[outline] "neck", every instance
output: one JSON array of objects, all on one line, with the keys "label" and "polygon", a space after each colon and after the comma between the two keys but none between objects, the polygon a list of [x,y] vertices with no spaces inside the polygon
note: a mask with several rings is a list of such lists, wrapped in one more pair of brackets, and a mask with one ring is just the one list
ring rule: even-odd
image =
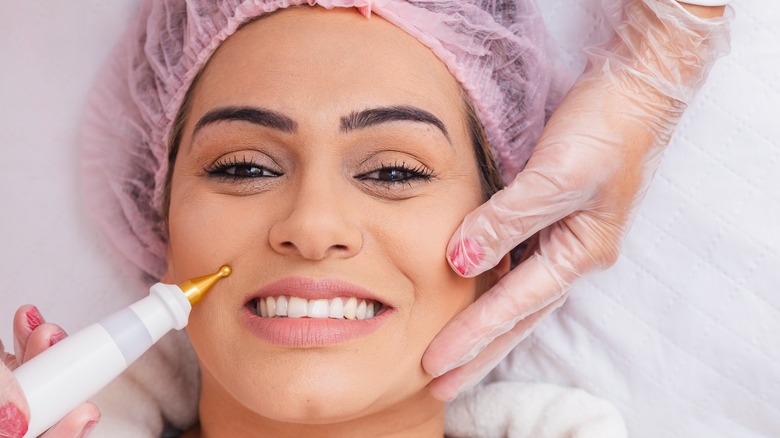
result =
[{"label": "neck", "polygon": [[357,416],[351,419],[329,423],[307,424],[305,417],[299,422],[284,422],[265,417],[242,405],[226,392],[208,373],[204,372],[199,406],[200,424],[200,436],[206,438],[237,437],[263,437],[288,438],[305,436],[315,438],[336,436],[346,438],[356,437],[409,438],[442,438],[444,434],[444,424],[445,404],[433,398],[426,387],[406,400],[377,412]]}]

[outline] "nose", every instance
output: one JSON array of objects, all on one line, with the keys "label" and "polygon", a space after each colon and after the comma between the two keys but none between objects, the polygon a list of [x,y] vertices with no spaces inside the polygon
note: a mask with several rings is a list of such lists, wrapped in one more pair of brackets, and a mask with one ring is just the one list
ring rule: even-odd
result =
[{"label": "nose", "polygon": [[355,210],[349,204],[349,199],[338,195],[332,184],[305,184],[288,198],[286,215],[272,225],[269,234],[270,245],[278,254],[296,256],[310,260],[323,260],[329,258],[348,258],[358,254],[363,244],[362,234],[356,218],[350,212]]}]

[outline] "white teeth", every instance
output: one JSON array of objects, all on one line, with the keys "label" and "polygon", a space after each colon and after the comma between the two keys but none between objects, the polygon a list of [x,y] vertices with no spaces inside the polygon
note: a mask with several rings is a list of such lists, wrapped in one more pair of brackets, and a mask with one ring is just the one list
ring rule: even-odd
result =
[{"label": "white teeth", "polygon": [[308,300],[299,297],[276,296],[278,297],[263,297],[256,300],[256,311],[259,316],[268,318],[279,317],[302,318],[300,317],[362,320],[375,317],[381,306],[378,302],[351,297],[347,298],[322,299]]},{"label": "white teeth", "polygon": [[327,299],[309,300],[308,306],[308,310],[307,315],[312,318],[327,318],[329,313],[329,305]]},{"label": "white teeth", "polygon": [[302,317],[307,316],[307,300],[297,297],[290,297],[288,304],[288,317],[294,318],[298,318]]},{"label": "white teeth", "polygon": [[267,297],[266,302],[266,306],[268,313],[268,317],[272,317],[276,316],[276,302],[274,298],[272,297]]},{"label": "white teeth", "polygon": [[357,307],[355,314],[356,315],[356,319],[365,319],[366,317],[366,304],[364,300],[363,301],[362,299]]},{"label": "white teeth", "polygon": [[261,300],[260,305],[261,312],[260,310],[260,312],[262,317],[268,317],[267,306],[266,300]]},{"label": "white teeth", "polygon": [[336,298],[331,301],[329,311],[329,318],[344,319],[344,313],[343,300],[340,298]]},{"label": "white teeth", "polygon": [[286,297],[285,296],[281,296],[277,298],[276,303],[276,315],[281,316],[287,316],[288,314],[288,301]]},{"label": "white teeth", "polygon": [[353,320],[356,319],[357,298],[352,297],[347,300],[344,306],[344,318]]}]

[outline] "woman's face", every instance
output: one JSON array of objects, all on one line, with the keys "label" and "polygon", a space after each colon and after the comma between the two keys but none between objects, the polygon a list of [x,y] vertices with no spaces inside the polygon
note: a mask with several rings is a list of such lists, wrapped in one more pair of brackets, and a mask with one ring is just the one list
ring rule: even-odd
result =
[{"label": "woman's face", "polygon": [[[204,390],[219,392],[219,397],[273,420],[322,423],[358,418],[393,407],[403,401],[428,396],[425,387],[431,379],[421,368],[422,354],[443,325],[475,299],[478,280],[459,278],[444,259],[447,243],[464,216],[482,202],[477,166],[469,139],[459,85],[444,66],[424,45],[374,14],[369,20],[352,9],[332,10],[304,7],[285,10],[242,28],[221,45],[207,65],[194,90],[173,173],[169,217],[170,245],[166,281],[177,282],[211,272],[225,262],[233,266],[233,275],[222,282],[192,311],[188,331],[201,365]],[[271,296],[278,311],[280,295],[287,306],[288,317],[263,317],[261,307],[267,307]],[[376,315],[360,314],[364,300]],[[293,318],[309,311],[313,317]]]}]

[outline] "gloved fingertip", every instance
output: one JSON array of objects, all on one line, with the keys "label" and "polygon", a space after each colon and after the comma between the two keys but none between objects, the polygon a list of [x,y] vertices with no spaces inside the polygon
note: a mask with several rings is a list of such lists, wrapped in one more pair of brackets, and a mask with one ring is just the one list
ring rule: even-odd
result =
[{"label": "gloved fingertip", "polygon": [[88,435],[97,424],[99,420],[95,419],[88,422],[82,430],[78,436],[80,438],[84,438],[88,436]]},{"label": "gloved fingertip", "polygon": [[440,401],[445,402],[450,402],[456,398],[458,394],[458,391],[453,392],[451,388],[447,387],[447,385],[433,385],[430,390],[431,396]]},{"label": "gloved fingertip", "polygon": [[438,377],[461,366],[475,358],[478,353],[478,349],[480,351],[482,350],[478,347],[471,352],[455,361],[444,366],[440,369],[435,371],[436,375],[433,377]]},{"label": "gloved fingertip", "polygon": [[437,369],[433,370],[433,372],[429,372],[430,375],[435,378],[438,378],[444,375],[450,371],[456,368],[459,366],[456,362],[452,364],[446,365]]},{"label": "gloved fingertip", "polygon": [[437,395],[439,396],[433,396],[438,399],[447,403],[452,402],[459,394],[459,392],[442,392],[442,394]]},{"label": "gloved fingertip", "polygon": [[472,274],[485,257],[485,253],[481,245],[472,238],[467,237],[462,239],[452,246],[448,254],[448,260],[453,269],[462,276],[468,276]]},{"label": "gloved fingertip", "polygon": [[0,438],[22,438],[28,430],[28,421],[22,410],[12,402],[9,402],[0,407]]},{"label": "gloved fingertip", "polygon": [[25,314],[26,322],[27,327],[32,331],[45,322],[43,317],[37,307],[34,306],[28,310]]},{"label": "gloved fingertip", "polygon": [[61,329],[51,335],[49,341],[49,346],[52,346],[59,342],[67,336],[66,332]]}]

